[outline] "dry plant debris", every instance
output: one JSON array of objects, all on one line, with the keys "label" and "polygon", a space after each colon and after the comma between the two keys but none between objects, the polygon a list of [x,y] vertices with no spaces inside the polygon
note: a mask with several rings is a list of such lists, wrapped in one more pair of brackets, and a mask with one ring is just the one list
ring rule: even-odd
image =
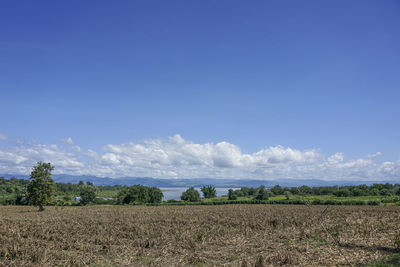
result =
[{"label": "dry plant debris", "polygon": [[279,265],[296,266],[322,266],[355,265],[375,261],[399,252],[396,238],[400,236],[400,208],[395,206],[314,206],[278,205],[221,205],[217,206],[98,206],[76,207],[47,207],[44,212],[36,212],[36,207],[14,206],[0,207],[0,266],[255,266],[275,266]]}]

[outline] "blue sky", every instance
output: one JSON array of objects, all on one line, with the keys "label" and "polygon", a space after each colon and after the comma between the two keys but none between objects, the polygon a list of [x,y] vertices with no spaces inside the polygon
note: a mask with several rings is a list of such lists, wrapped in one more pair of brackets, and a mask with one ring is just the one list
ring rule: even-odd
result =
[{"label": "blue sky", "polygon": [[[254,1],[250,4],[239,1],[6,1],[0,3],[0,62],[0,172],[27,173],[35,159],[55,162],[57,171],[75,174],[88,173],[106,176],[141,175],[164,177],[234,177],[277,178],[281,176],[349,179],[383,177],[400,180],[400,36],[400,3],[396,1]],[[316,171],[336,155],[342,155],[341,165],[332,166],[325,172]],[[135,144],[153,152],[145,154],[134,149]],[[55,153],[47,154],[40,149],[46,149]],[[108,165],[108,169],[101,171],[99,167]],[[288,172],[267,171],[284,169]]]}]

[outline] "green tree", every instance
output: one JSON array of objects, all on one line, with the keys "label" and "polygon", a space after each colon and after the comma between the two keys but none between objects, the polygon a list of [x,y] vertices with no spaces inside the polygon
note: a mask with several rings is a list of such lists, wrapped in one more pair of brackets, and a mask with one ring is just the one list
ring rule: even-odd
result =
[{"label": "green tree", "polygon": [[117,197],[119,205],[120,204],[129,204],[131,201],[129,193],[129,187],[125,186],[120,190],[119,191]]},{"label": "green tree", "polygon": [[96,194],[94,189],[93,186],[83,186],[81,190],[79,196],[80,194],[80,204],[82,205],[86,205],[94,202],[96,198]]},{"label": "green tree", "polygon": [[260,186],[258,190],[258,192],[255,197],[254,199],[257,200],[268,200],[269,196],[268,192],[265,188],[265,186]]},{"label": "green tree", "polygon": [[183,192],[181,196],[181,200],[191,202],[199,202],[200,200],[200,195],[198,191],[193,188],[195,187],[191,187],[184,192]]},{"label": "green tree", "polygon": [[278,185],[275,185],[275,186],[271,188],[272,193],[276,195],[280,195],[284,194],[284,191],[282,187]]},{"label": "green tree", "polygon": [[52,201],[54,190],[55,192],[55,185],[54,181],[51,177],[51,172],[55,168],[49,163],[37,162],[37,165],[33,167],[30,177],[30,182],[27,188],[28,198],[29,203],[39,207],[39,211],[43,211],[45,207],[42,207]]},{"label": "green tree", "polygon": [[298,188],[300,194],[303,195],[311,195],[313,191],[312,190],[309,186],[304,185]]},{"label": "green tree", "polygon": [[228,200],[235,200],[237,199],[237,195],[235,193],[233,189],[229,189],[228,194]]},{"label": "green tree", "polygon": [[163,195],[162,191],[158,188],[156,187],[152,187],[148,189],[149,198],[149,202],[152,203],[160,203],[162,201]]},{"label": "green tree", "polygon": [[144,203],[148,203],[149,201],[148,187],[147,186],[139,185],[135,185],[131,187],[129,191],[133,200],[133,202]]},{"label": "green tree", "polygon": [[204,198],[211,198],[216,197],[216,191],[215,187],[214,187],[210,185],[209,186],[205,186],[201,187],[201,190],[204,196]]},{"label": "green tree", "polygon": [[347,197],[351,196],[351,193],[349,189],[345,188],[342,188],[333,193],[335,196],[340,197]]}]

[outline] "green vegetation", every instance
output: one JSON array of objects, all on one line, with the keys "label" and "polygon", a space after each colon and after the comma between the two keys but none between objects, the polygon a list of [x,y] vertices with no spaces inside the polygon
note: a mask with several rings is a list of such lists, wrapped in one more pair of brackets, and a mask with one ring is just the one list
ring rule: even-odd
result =
[{"label": "green vegetation", "polygon": [[[0,205],[28,205],[27,196],[27,187],[30,181],[25,179],[20,179],[14,178],[6,179],[0,176]],[[74,198],[80,196],[83,187],[88,186],[93,183],[87,182],[85,183],[81,181],[79,184],[65,183],[55,183],[55,190],[53,194],[53,200],[49,205],[72,205],[77,204]],[[123,187],[119,185],[109,186],[99,186],[91,185],[96,194],[95,204],[114,204],[117,202],[111,199],[116,199],[118,193]],[[106,202],[103,198],[109,199]]]}]

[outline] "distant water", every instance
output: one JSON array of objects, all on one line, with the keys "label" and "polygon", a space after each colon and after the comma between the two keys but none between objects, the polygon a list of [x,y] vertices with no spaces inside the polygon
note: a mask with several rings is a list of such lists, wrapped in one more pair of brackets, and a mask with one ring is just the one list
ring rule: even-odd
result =
[{"label": "distant water", "polygon": [[[176,200],[180,200],[181,194],[189,188],[187,187],[177,187],[173,188],[161,187],[160,189],[162,190],[163,194],[164,195],[163,200],[169,200],[173,199]],[[216,188],[216,192],[217,196],[221,196],[226,195],[228,194],[228,190],[231,189],[235,190],[239,188]],[[203,197],[203,195],[200,189],[201,188],[195,188],[200,194],[201,197]]]}]

